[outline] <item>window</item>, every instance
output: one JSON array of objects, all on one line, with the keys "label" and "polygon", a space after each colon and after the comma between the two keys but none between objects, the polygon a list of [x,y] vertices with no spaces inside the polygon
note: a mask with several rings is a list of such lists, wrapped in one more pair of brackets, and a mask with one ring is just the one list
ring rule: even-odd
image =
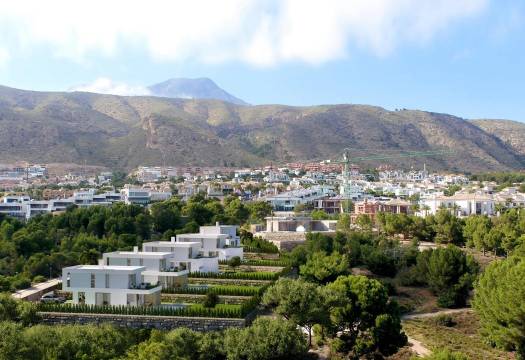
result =
[{"label": "window", "polygon": [[94,280],[96,279],[95,274],[91,273],[93,274],[90,274],[90,284],[91,288],[95,288],[96,281]]},{"label": "window", "polygon": [[140,266],[143,266],[143,258],[140,258],[139,261]]},{"label": "window", "polygon": [[71,287],[71,278],[70,273],[67,273],[66,283],[66,287],[69,287],[67,288]]},{"label": "window", "polygon": [[108,288],[110,287],[110,276],[109,274],[105,274],[105,287]]},{"label": "window", "polygon": [[129,274],[128,276],[128,280],[129,288],[135,288],[136,286],[136,275],[134,274]]},{"label": "window", "polygon": [[131,264],[131,259],[128,258],[127,261],[127,266],[130,266]]}]

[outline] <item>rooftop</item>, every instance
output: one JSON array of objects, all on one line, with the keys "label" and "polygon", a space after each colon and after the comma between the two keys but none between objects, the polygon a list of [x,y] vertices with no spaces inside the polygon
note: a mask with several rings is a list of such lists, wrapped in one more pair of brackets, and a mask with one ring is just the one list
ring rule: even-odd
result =
[{"label": "rooftop", "polygon": [[78,270],[101,271],[108,271],[129,272],[134,272],[138,270],[143,270],[146,268],[143,266],[118,266],[114,265],[110,266],[106,265],[75,265],[77,266],[73,266],[64,268],[64,269],[71,270]]},{"label": "rooftop", "polygon": [[138,252],[132,251],[114,251],[116,252],[105,253],[104,256],[107,257],[125,257],[134,256],[142,258],[147,257],[156,258],[160,258],[168,256],[172,254],[171,252],[152,252],[136,251]]}]

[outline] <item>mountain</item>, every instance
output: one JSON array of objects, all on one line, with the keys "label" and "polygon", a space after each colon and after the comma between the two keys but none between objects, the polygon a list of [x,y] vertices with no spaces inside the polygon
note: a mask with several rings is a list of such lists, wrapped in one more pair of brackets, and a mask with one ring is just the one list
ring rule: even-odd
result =
[{"label": "mountain", "polygon": [[473,123],[484,130],[500,139],[504,142],[516,152],[524,156],[525,158],[525,123],[510,120],[492,119],[480,119],[476,120],[472,120]]},{"label": "mountain", "polygon": [[303,107],[276,105],[244,106],[217,100],[176,99],[157,97],[127,97],[76,92],[36,92],[0,87],[0,152],[2,162],[21,160],[37,162],[58,162],[105,166],[121,169],[130,169],[139,165],[180,165],[245,166],[306,160],[338,159],[346,146],[352,148],[354,156],[377,154],[392,154],[404,150],[425,150],[447,149],[452,151],[452,155],[421,158],[403,158],[359,163],[364,167],[388,163],[404,167],[421,166],[425,163],[432,169],[464,171],[482,171],[520,169],[525,167],[525,160],[513,147],[497,136],[466,120],[450,115],[411,110],[389,111],[379,107],[360,105],[330,105]]},{"label": "mountain", "polygon": [[214,99],[228,102],[239,105],[249,105],[242,100],[235,97],[224,90],[217,85],[211,79],[205,78],[190,79],[188,78],[174,78],[168,80],[148,87],[148,88],[154,96],[173,98],[198,99]]}]

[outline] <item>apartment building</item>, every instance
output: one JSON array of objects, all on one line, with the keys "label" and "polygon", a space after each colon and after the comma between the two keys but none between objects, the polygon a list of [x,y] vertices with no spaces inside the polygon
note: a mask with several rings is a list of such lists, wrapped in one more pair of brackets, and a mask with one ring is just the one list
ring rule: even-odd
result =
[{"label": "apartment building", "polygon": [[236,256],[243,258],[243,250],[240,244],[240,238],[237,234],[238,225],[221,225],[217,222],[215,226],[201,226],[199,232],[200,233],[180,234],[170,240],[176,243],[196,243],[200,244],[200,253],[206,256],[218,256],[219,260],[228,260]]},{"label": "apartment building", "polygon": [[62,289],[72,293],[72,300],[74,304],[102,305],[118,305],[139,306],[160,305],[160,299],[161,285],[144,282],[142,278],[146,267],[142,266],[118,266],[96,265],[78,265],[64,268],[62,269]]},{"label": "apartment building", "polygon": [[134,247],[133,251],[117,251],[103,254],[100,265],[113,266],[142,266],[146,268],[142,273],[142,281],[148,283],[159,283],[163,289],[169,289],[181,287],[187,284],[187,276],[189,272],[186,266],[181,266],[180,262],[173,261],[176,253],[170,252],[154,252],[138,251],[138,247]]}]

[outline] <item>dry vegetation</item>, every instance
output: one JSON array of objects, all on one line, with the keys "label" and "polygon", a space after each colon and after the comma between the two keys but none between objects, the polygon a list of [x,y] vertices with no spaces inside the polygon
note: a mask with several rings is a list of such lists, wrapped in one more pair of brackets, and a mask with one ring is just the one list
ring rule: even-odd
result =
[{"label": "dry vegetation", "polygon": [[404,331],[413,338],[419,340],[429,349],[443,349],[447,348],[452,351],[462,352],[468,356],[472,360],[484,359],[488,360],[497,359],[514,359],[514,354],[495,349],[484,343],[482,337],[478,334],[479,324],[478,319],[474,312],[468,311],[447,315],[456,323],[451,326],[447,326],[440,324],[437,317],[418,319],[406,320],[403,324]]}]

